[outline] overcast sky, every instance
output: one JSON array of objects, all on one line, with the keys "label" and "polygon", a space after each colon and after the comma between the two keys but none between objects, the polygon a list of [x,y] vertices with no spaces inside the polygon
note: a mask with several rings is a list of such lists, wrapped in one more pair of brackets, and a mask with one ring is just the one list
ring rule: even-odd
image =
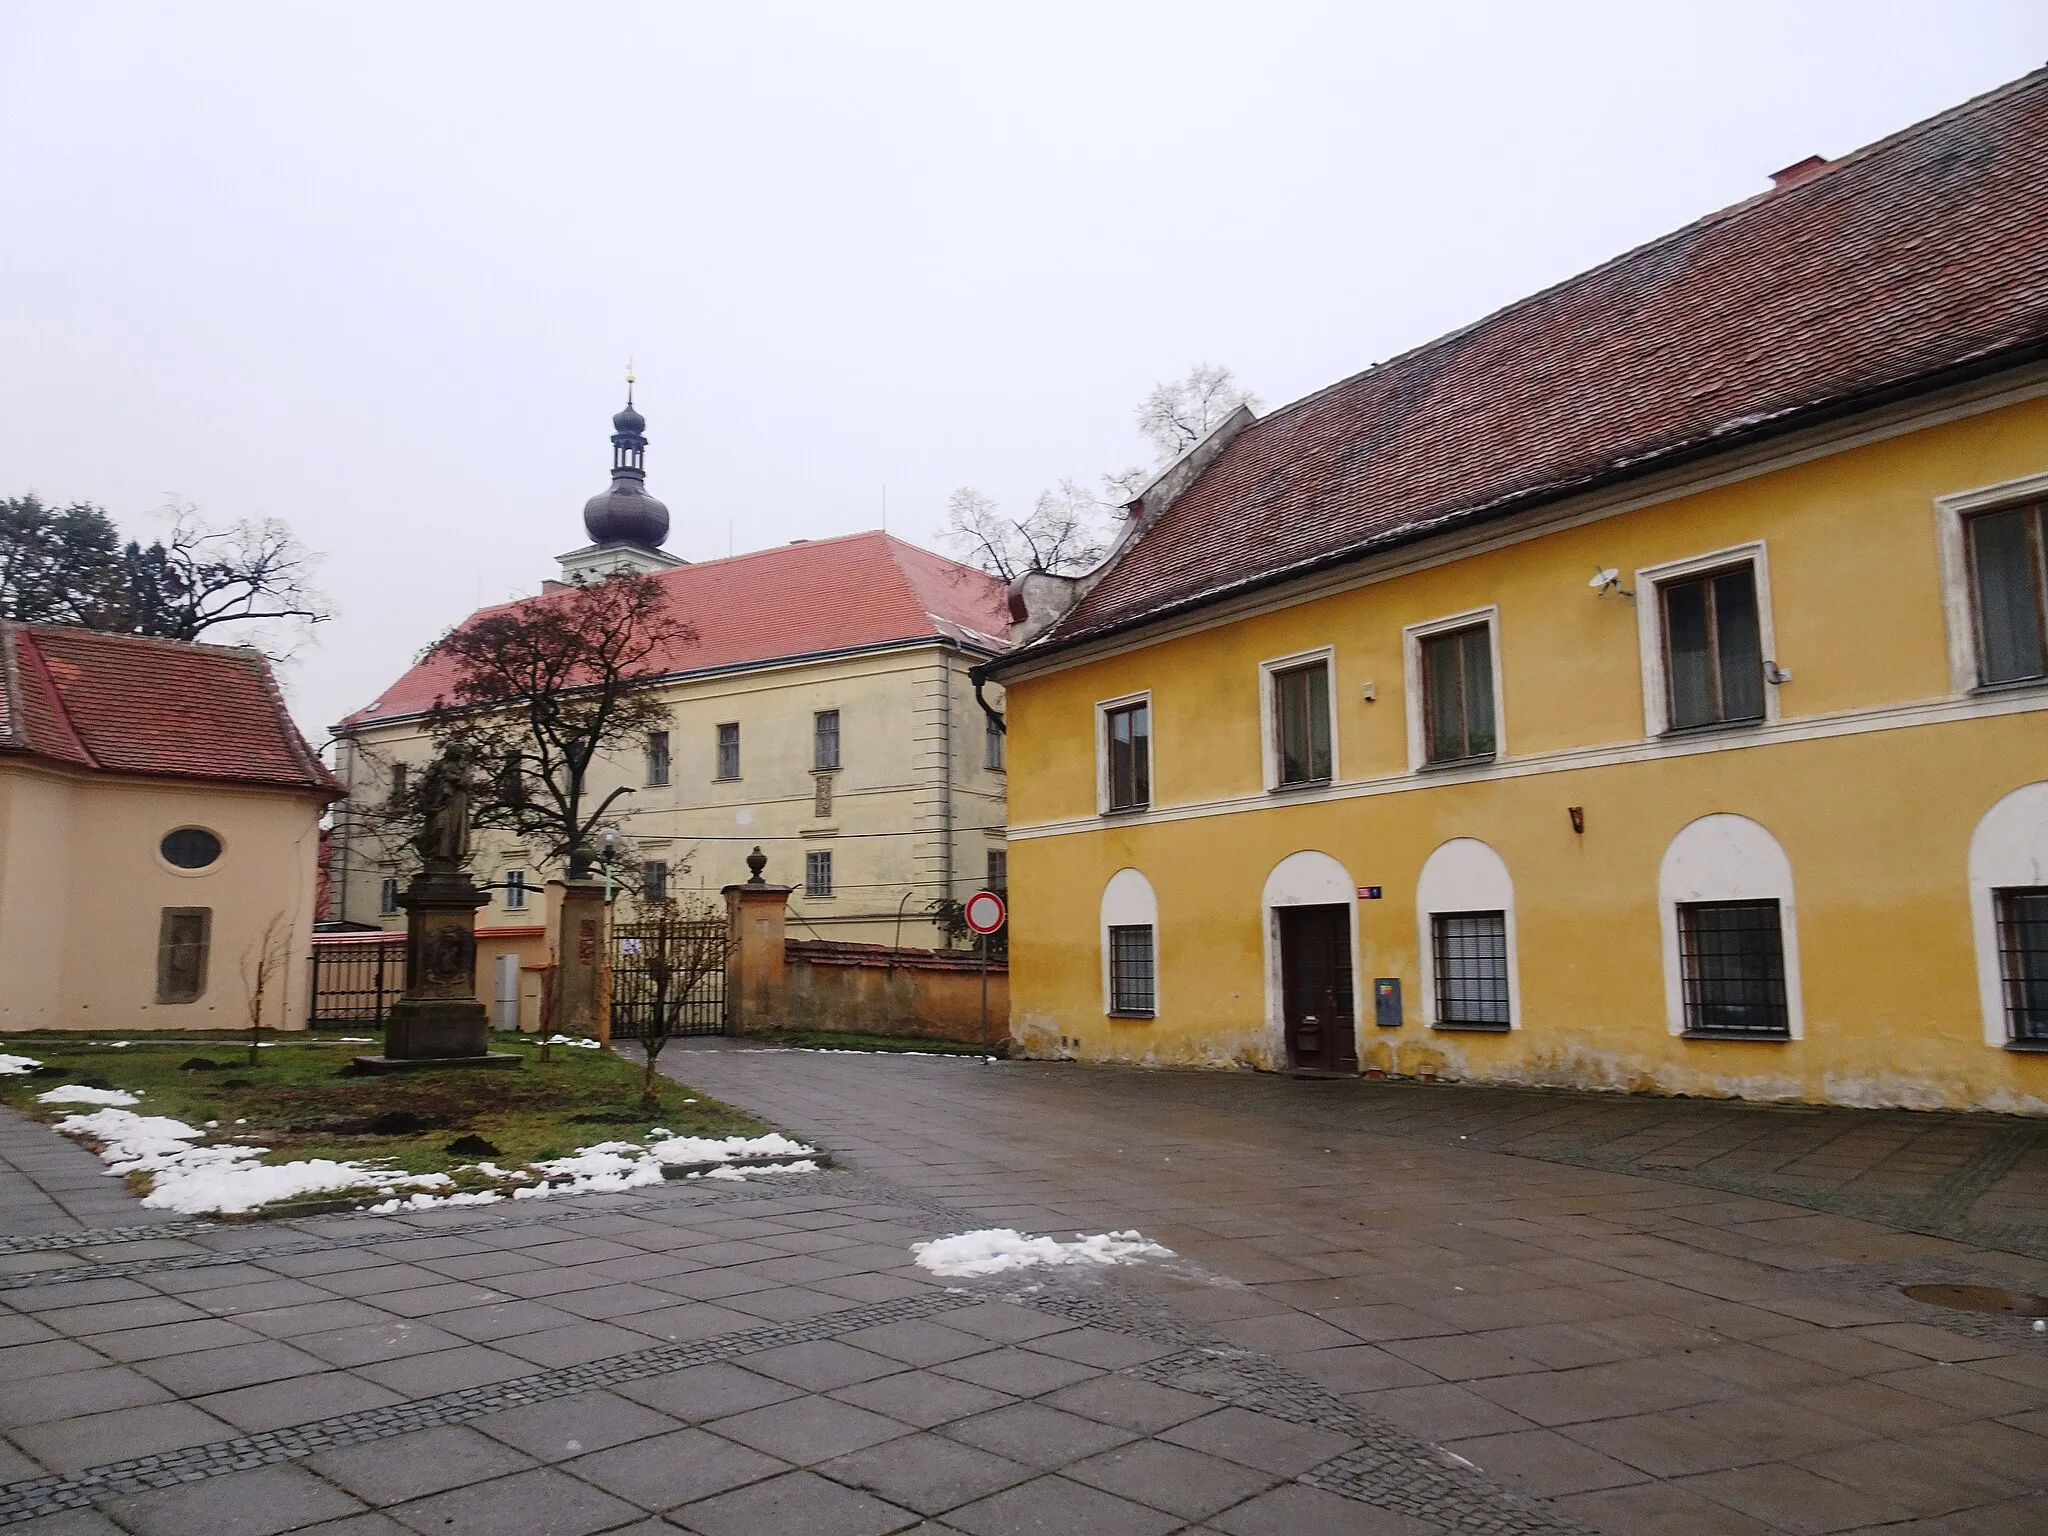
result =
[{"label": "overcast sky", "polygon": [[671,550],[692,560],[881,525],[932,543],[950,489],[966,483],[1019,506],[1049,483],[1144,461],[1131,411],[1153,383],[1206,359],[1232,367],[1270,409],[1764,187],[1776,167],[1849,150],[2048,62],[2048,7],[2032,0],[1865,4],[1265,4],[795,5],[126,5],[0,1],[0,493],[95,501],[144,537],[173,495],[218,520],[277,515],[325,557],[319,579],[338,611],[286,675],[300,723],[316,742],[476,604],[536,590],[558,553],[584,543],[580,505],[607,483],[609,421],[631,356],[649,426],[649,487],[672,508]]}]

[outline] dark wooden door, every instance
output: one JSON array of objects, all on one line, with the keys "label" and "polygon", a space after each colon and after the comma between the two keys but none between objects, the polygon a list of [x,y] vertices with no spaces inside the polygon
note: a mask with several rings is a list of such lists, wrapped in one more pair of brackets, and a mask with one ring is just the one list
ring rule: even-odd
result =
[{"label": "dark wooden door", "polygon": [[1349,908],[1344,905],[1280,907],[1279,916],[1284,1019],[1289,1065],[1303,1069],[1350,1072],[1358,1071],[1353,995]]}]

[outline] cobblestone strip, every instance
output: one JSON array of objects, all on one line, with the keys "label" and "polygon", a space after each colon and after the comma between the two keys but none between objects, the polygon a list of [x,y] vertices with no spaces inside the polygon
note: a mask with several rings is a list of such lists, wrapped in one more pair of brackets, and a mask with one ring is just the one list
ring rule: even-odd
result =
[{"label": "cobblestone strip", "polygon": [[1005,1298],[1067,1319],[1179,1347],[1175,1353],[1118,1372],[1288,1422],[1340,1431],[1365,1443],[1302,1475],[1298,1480],[1371,1506],[1402,1513],[1449,1531],[1487,1536],[1583,1536],[1581,1529],[1546,1512],[1532,1500],[1496,1487],[1481,1472],[1447,1463],[1435,1447],[1275,1361],[1223,1343],[1166,1308],[1108,1282],[1057,1279],[1012,1292]]},{"label": "cobblestone strip", "polygon": [[8,1236],[0,1236],[0,1256],[58,1251],[147,1240],[185,1237],[213,1229],[216,1223],[203,1221],[185,1221],[154,1225]]},{"label": "cobblestone strip", "polygon": [[[392,1231],[330,1237],[318,1236],[235,1249],[0,1274],[0,1292],[36,1287],[230,1265],[253,1260],[374,1247],[399,1242],[545,1225],[678,1208],[700,1209],[712,1206],[787,1197],[793,1192],[790,1186],[757,1185],[730,1189],[690,1189],[667,1198],[582,1210],[551,1204],[547,1210],[524,1216],[509,1216]],[[107,1229],[172,1238],[217,1228],[215,1223],[194,1223],[181,1229]],[[415,1214],[398,1211],[379,1219]]]},{"label": "cobblestone strip", "polygon": [[485,1415],[794,1344],[827,1339],[886,1324],[918,1320],[981,1303],[985,1296],[962,1291],[933,1291],[794,1322],[770,1324],[698,1341],[658,1345],[584,1364],[539,1372],[506,1381],[180,1450],[93,1467],[72,1475],[23,1480],[0,1487],[0,1525],[12,1524],[130,1494],[236,1472],[425,1429],[463,1423]]}]

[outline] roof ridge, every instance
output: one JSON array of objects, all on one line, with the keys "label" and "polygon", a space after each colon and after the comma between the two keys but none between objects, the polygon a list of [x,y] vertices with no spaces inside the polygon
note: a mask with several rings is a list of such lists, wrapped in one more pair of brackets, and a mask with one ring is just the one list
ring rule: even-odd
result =
[{"label": "roof ridge", "polygon": [[47,659],[36,644],[32,631],[20,637],[40,681],[47,691],[58,722],[83,761],[94,768],[104,769],[104,765],[85,743],[72,718],[68,704],[49,667]]},{"label": "roof ridge", "polygon": [[285,699],[273,665],[264,653],[254,647],[234,647],[244,653],[243,661],[254,673],[282,725],[285,744],[312,781],[337,789],[343,788],[339,780],[318,757],[299,729]]},{"label": "roof ridge", "polygon": [[20,626],[15,621],[0,619],[0,747],[24,751],[32,751],[22,700],[17,649],[17,638]]},{"label": "roof ridge", "polygon": [[1729,222],[1793,192],[1826,179],[1840,169],[2029,88],[2048,83],[2048,64],[1827,161],[1825,166],[1789,186],[1767,188],[1747,198],[1709,212],[1584,269],[1506,303],[1469,322],[1406,349],[1261,416],[1247,430],[1247,437],[1370,375],[1411,360],[1478,331],[1506,314],[1529,308],[1563,290],[1703,228]]}]

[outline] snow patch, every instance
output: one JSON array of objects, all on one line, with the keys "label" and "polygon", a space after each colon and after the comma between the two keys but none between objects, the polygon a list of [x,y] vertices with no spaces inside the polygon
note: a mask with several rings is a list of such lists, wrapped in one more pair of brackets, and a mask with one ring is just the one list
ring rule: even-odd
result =
[{"label": "snow patch", "polygon": [[38,1094],[38,1102],[55,1104],[78,1103],[125,1107],[139,1103],[139,1095],[116,1089],[98,1089],[80,1085],[66,1085]]},{"label": "snow patch", "polygon": [[819,1171],[819,1165],[811,1158],[782,1163],[738,1165],[723,1165],[699,1172],[685,1174],[686,1179],[703,1179],[742,1182],[759,1175],[789,1173],[810,1173]]},{"label": "snow patch", "polygon": [[586,1037],[571,1037],[557,1033],[540,1043],[548,1045],[559,1045],[594,1050],[602,1048],[600,1041]]},{"label": "snow patch", "polygon": [[0,1054],[0,1076],[9,1075],[27,1075],[43,1065],[39,1060],[30,1057]]},{"label": "snow patch", "polygon": [[1046,1236],[1028,1237],[1013,1229],[981,1229],[910,1246],[918,1266],[938,1275],[950,1277],[975,1277],[1043,1264],[1056,1266],[1089,1263],[1107,1265],[1137,1262],[1146,1258],[1174,1257],[1171,1250],[1145,1239],[1135,1230],[1086,1236],[1064,1243]]}]

